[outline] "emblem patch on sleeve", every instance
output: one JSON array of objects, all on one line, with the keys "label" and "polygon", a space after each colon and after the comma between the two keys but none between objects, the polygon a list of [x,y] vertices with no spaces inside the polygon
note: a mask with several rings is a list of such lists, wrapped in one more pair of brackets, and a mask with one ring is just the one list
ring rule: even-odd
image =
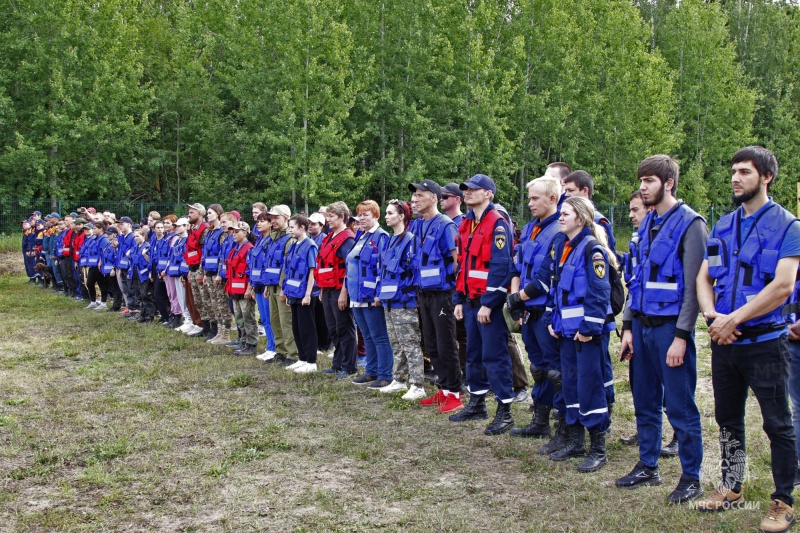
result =
[{"label": "emblem patch on sleeve", "polygon": [[494,240],[495,245],[498,250],[502,250],[504,247],[506,243],[506,236],[504,235],[495,235]]},{"label": "emblem patch on sleeve", "polygon": [[593,267],[594,271],[599,278],[603,278],[605,275],[605,271],[606,267],[605,263],[602,259],[598,261],[597,260],[593,261]]}]

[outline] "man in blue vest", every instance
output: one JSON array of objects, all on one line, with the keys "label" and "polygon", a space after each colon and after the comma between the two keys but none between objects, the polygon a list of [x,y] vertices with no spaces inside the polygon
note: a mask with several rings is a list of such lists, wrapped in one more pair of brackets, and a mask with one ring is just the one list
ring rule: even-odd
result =
[{"label": "man in blue vest", "polygon": [[616,486],[629,489],[662,483],[658,471],[658,461],[661,451],[663,407],[665,403],[679,440],[679,451],[683,472],[676,488],[669,496],[669,503],[681,504],[699,497],[703,492],[699,479],[703,454],[700,415],[695,401],[696,377],[696,351],[693,335],[699,309],[696,292],[696,278],[702,262],[708,236],[705,220],[675,196],[679,177],[679,165],[667,155],[654,155],[641,162],[638,171],[643,203],[654,208],[642,221],[638,233],[637,255],[630,283],[630,301],[624,315],[621,348],[623,357],[631,360],[635,382],[632,387],[639,439],[640,460],[629,474],[617,480]]},{"label": "man in blue vest", "polygon": [[778,166],[775,156],[764,147],[750,146],[737,151],[732,160],[733,201],[739,206],[733,213],[721,217],[709,237],[706,256],[697,278],[697,293],[700,306],[709,325],[712,355],[712,379],[715,401],[715,417],[720,429],[720,442],[722,450],[722,484],[710,498],[697,504],[702,511],[716,511],[738,506],[743,502],[743,476],[745,469],[745,407],[748,389],[752,390],[760,406],[764,429],[770,441],[772,474],[775,485],[768,514],[761,522],[761,531],[786,531],[795,521],[792,492],[797,469],[796,441],[788,399],[789,362],[787,317],[783,315],[782,308],[793,291],[800,261],[800,224],[795,217],[768,196],[768,189],[777,176]]},{"label": "man in blue vest", "polygon": [[[593,179],[589,173],[584,170],[576,170],[568,175],[563,181],[564,193],[564,198],[568,198],[574,196],[580,196],[592,201],[594,190]],[[605,215],[595,209],[594,222],[604,228],[607,235],[609,246],[612,250],[616,250],[616,243],[611,222]]]},{"label": "man in blue vest", "polygon": [[509,225],[492,203],[496,190],[495,182],[486,175],[478,174],[461,184],[469,211],[461,228],[459,238],[459,256],[456,286],[457,292],[453,294],[454,312],[456,320],[465,320],[467,333],[467,361],[466,374],[471,400],[465,410],[448,418],[455,422],[489,418],[484,398],[491,388],[498,403],[494,420],[485,430],[486,435],[497,435],[508,431],[515,425],[510,409],[514,398],[512,368],[507,345],[509,332],[503,313],[503,307],[513,273],[512,251],[513,237]]}]

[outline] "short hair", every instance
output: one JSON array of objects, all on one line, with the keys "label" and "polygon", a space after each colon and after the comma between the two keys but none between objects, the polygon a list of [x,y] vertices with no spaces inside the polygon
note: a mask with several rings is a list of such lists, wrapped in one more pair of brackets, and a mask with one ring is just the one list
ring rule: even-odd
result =
[{"label": "short hair", "polygon": [[257,209],[262,213],[264,213],[268,210],[266,204],[265,204],[261,202],[257,202],[253,204],[252,203],[252,208]]},{"label": "short hair", "polygon": [[559,199],[561,195],[561,184],[559,180],[554,178],[542,176],[543,177],[536,178],[530,181],[525,187],[529,189],[535,185],[539,185],[543,187],[545,192],[548,196],[555,196],[556,199]]},{"label": "short hair", "polygon": [[308,231],[309,221],[305,214],[300,213],[294,215],[289,218],[289,222],[294,222],[295,224],[303,227],[305,231]]},{"label": "short hair", "polygon": [[380,215],[380,209],[376,201],[370,200],[365,200],[359,204],[356,208],[356,215],[360,214],[363,212],[368,211],[372,214],[373,218],[379,219]]},{"label": "short hair", "polygon": [[331,204],[327,207],[326,213],[333,213],[334,215],[342,217],[345,221],[346,224],[352,214],[349,209],[345,203],[341,201],[338,201]]},{"label": "short hair", "polygon": [[643,201],[643,197],[640,189],[636,189],[630,196],[630,200],[628,201],[632,201],[637,198]]},{"label": "short hair", "polygon": [[147,230],[143,227],[141,227],[134,230],[134,234],[138,234],[145,238],[146,240],[147,236]]},{"label": "short hair", "polygon": [[661,181],[662,185],[666,183],[669,179],[673,179],[674,184],[672,190],[672,195],[675,196],[677,188],[679,176],[679,166],[677,162],[673,160],[670,156],[662,154],[658,154],[649,157],[643,160],[639,165],[637,172],[637,178],[641,178],[644,176],[657,176]]},{"label": "short hair", "polygon": [[172,223],[173,225],[176,221],[177,223],[177,216],[173,214],[169,214],[171,215],[168,215],[163,219],[165,222],[168,221]]},{"label": "short hair", "polygon": [[580,191],[584,189],[588,187],[589,199],[593,196],[594,186],[591,175],[586,170],[576,170],[568,175],[565,179],[565,183],[574,183]]},{"label": "short hair", "polygon": [[225,218],[229,218],[233,220],[237,220],[236,215],[231,212],[223,212],[219,217],[220,219]]},{"label": "short hair", "polygon": [[556,169],[559,173],[561,180],[565,179],[572,171],[571,167],[567,163],[561,162],[553,162],[548,165],[547,168],[552,168]]},{"label": "short hair", "polygon": [[161,215],[156,211],[152,211],[148,213],[148,218],[150,218],[157,221],[160,220],[161,220]]},{"label": "short hair", "polygon": [[103,230],[103,233],[106,229],[106,223],[102,221],[98,222],[95,222],[94,225],[95,228],[99,228]]},{"label": "short hair", "polygon": [[732,158],[732,165],[750,160],[753,164],[761,177],[767,174],[772,174],[772,180],[768,184],[767,189],[775,182],[778,172],[778,163],[774,154],[769,150],[764,147],[758,146],[747,146],[737,151]]},{"label": "short hair", "polygon": [[215,203],[208,206],[207,211],[212,210],[216,213],[218,217],[225,212],[224,211],[224,210],[220,204],[216,203]]}]

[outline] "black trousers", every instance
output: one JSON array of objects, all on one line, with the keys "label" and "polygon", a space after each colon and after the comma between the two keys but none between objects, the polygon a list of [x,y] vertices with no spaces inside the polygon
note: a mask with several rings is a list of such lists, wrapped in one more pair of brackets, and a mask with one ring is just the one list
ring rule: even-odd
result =
[{"label": "black trousers", "polygon": [[750,344],[720,346],[712,341],[712,379],[715,402],[715,416],[720,429],[720,440],[722,463],[722,481],[724,486],[731,488],[741,484],[746,453],[745,438],[745,404],[748,394],[748,387],[752,390],[759,404],[763,420],[763,428],[770,441],[772,474],[776,489],[770,499],[778,499],[793,506],[793,485],[798,467],[796,441],[788,399],[788,391],[790,360],[787,334],[779,338]]},{"label": "black trousers", "polygon": [[322,289],[322,301],[325,317],[329,330],[335,333],[335,350],[332,364],[332,368],[336,370],[343,370],[350,374],[357,373],[356,358],[357,343],[356,328],[354,316],[348,304],[344,311],[339,309],[338,304],[340,289]]},{"label": "black trousers", "polygon": [[153,295],[155,307],[158,311],[163,321],[168,320],[171,315],[170,310],[170,304],[165,281],[156,274],[152,274],[155,280],[153,283]]},{"label": "black trousers", "polygon": [[321,301],[320,303],[317,297],[315,299],[318,303],[314,305],[315,319],[315,324],[317,335],[317,345],[319,350],[326,350],[332,347],[331,337],[325,316],[325,312]]},{"label": "black trousers", "polygon": [[318,347],[317,336],[310,333],[316,330],[316,308],[321,307],[321,302],[316,298],[312,297],[310,305],[303,307],[301,299],[290,299],[290,303],[292,318],[292,329],[298,352],[299,360],[316,365]]},{"label": "black trousers", "polygon": [[138,273],[134,273],[134,283],[135,291],[138,295],[141,303],[140,308],[140,316],[146,318],[154,318],[155,310],[152,294],[152,288],[153,284],[148,277],[140,280]]},{"label": "black trousers", "polygon": [[76,287],[74,276],[73,263],[74,263],[71,257],[63,257],[59,259],[59,266],[61,270],[61,274],[65,293],[69,295],[75,295]]},{"label": "black trousers", "polygon": [[440,389],[456,392],[461,391],[461,370],[456,332],[456,322],[452,300],[455,289],[445,291],[428,291],[420,290],[418,294],[418,306],[421,312],[422,326],[422,333],[425,347],[437,376],[437,385]]},{"label": "black trousers", "polygon": [[112,309],[115,311],[120,311],[122,307],[123,301],[123,296],[118,284],[117,276],[105,275],[106,280],[106,284],[108,291],[109,296],[113,301]]},{"label": "black trousers", "polygon": [[86,282],[90,302],[96,302],[96,289],[95,285],[100,288],[101,300],[103,303],[107,302],[108,296],[108,292],[106,276],[105,276],[100,272],[98,267],[89,267]]}]

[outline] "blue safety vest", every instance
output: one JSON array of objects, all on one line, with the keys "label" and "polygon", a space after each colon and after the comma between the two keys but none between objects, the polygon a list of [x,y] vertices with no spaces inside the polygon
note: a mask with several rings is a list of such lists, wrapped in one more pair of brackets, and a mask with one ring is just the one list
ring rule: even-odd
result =
[{"label": "blue safety vest", "polygon": [[415,308],[417,296],[416,292],[417,288],[415,283],[416,275],[414,264],[416,238],[411,232],[406,231],[401,238],[391,237],[387,246],[381,255],[379,263],[379,269],[380,275],[377,290],[378,296],[382,303],[392,308]]},{"label": "blue safety vest", "polygon": [[[315,242],[310,238],[305,238],[300,242],[296,242],[291,245],[286,255],[286,273],[283,283],[283,293],[289,298],[301,299],[305,297],[307,287],[309,270],[316,267],[316,259],[312,265],[307,262],[310,249],[318,250]],[[319,295],[319,289],[312,289],[312,297]]]},{"label": "blue safety vest", "polygon": [[649,212],[641,224],[638,233],[639,239],[637,267],[633,270],[633,278],[630,285],[631,301],[630,309],[643,315],[648,316],[677,317],[680,313],[684,292],[684,275],[683,264],[679,256],[680,243],[686,231],[695,220],[703,218],[680,200],[666,215],[654,240],[651,243],[650,238],[656,212]]},{"label": "blue safety vest", "polygon": [[629,286],[634,276],[634,270],[638,264],[639,250],[639,238],[638,233],[634,233],[633,237],[629,242],[629,252],[624,254],[623,255],[622,273],[624,281]]},{"label": "blue safety vest", "polygon": [[281,272],[284,264],[284,254],[285,246],[291,236],[288,232],[275,240],[270,239],[266,255],[266,261],[264,265],[263,273],[261,278],[263,284],[272,286],[279,285]]},{"label": "blue safety vest", "polygon": [[96,249],[96,235],[91,235],[86,237],[79,252],[80,256],[79,263],[79,267],[86,267],[97,266],[99,262],[99,255]]},{"label": "blue safety vest", "polygon": [[[226,258],[230,255],[230,251],[232,250],[236,243],[233,239],[233,235],[230,234],[226,236],[221,245],[220,252],[220,256],[221,264],[220,262],[218,273],[221,278],[227,278],[227,263]],[[251,283],[252,285],[252,278]]]},{"label": "blue safety vest", "polygon": [[121,233],[118,238],[117,259],[117,267],[121,269],[127,269],[131,267],[130,252],[136,246],[132,231],[128,235],[124,236]]},{"label": "blue safety vest", "polygon": [[[741,239],[744,244],[740,247],[739,231],[743,207],[739,208],[735,211],[720,218],[714,229],[714,236],[708,240],[707,248],[709,276],[717,281],[714,287],[716,295],[715,307],[718,312],[728,314],[743,306],[758,294],[774,277],[784,236],[790,225],[797,220],[790,212],[770,200],[754,222],[750,232]],[[741,324],[746,327],[771,327],[787,324],[787,317],[782,314],[783,305],[778,307],[772,311]]]},{"label": "blue safety vest", "polygon": [[[553,239],[561,232],[557,217],[541,229],[535,239],[530,239],[533,229],[541,220],[536,219],[528,223],[522,230],[521,241],[514,259],[515,265],[520,273],[520,287],[524,288],[534,279],[545,258],[550,251]],[[539,295],[525,302],[527,307],[544,308],[548,298],[548,294],[541,291]]]},{"label": "blue safety vest", "polygon": [[114,271],[116,255],[116,251],[110,242],[107,237],[103,236],[99,244],[101,260],[100,267],[100,272],[106,276]]},{"label": "blue safety vest", "polygon": [[272,240],[269,235],[262,235],[256,242],[248,255],[248,267],[250,271],[250,283],[255,286],[263,286],[265,283],[265,271],[268,261],[268,256],[269,250]]},{"label": "blue safety vest", "polygon": [[153,265],[154,273],[158,274],[166,270],[169,264],[169,261],[171,249],[169,243],[172,234],[162,236],[162,238],[155,241],[155,245],[150,247],[152,251],[151,264]]},{"label": "blue safety vest", "polygon": [[56,256],[57,258],[61,258],[63,256],[64,248],[63,242],[65,237],[66,231],[66,230],[57,236]]},{"label": "blue safety vest", "polygon": [[179,276],[188,272],[189,268],[184,259],[185,245],[187,237],[182,237],[177,239],[170,249],[168,266],[167,267],[167,275],[174,276]]},{"label": "blue safety vest", "polygon": [[447,217],[440,214],[430,221],[426,233],[422,236],[421,229],[425,221],[419,220],[417,224],[421,231],[417,234],[418,240],[415,258],[415,266],[419,274],[419,288],[423,290],[449,290],[455,286],[455,273],[447,270],[452,270],[453,258],[449,253],[444,257],[439,248],[439,243],[448,229],[455,224]]},{"label": "blue safety vest", "polygon": [[324,232],[320,232],[317,236],[312,239],[318,247],[318,248],[321,247],[323,239],[324,239],[326,235]]},{"label": "blue safety vest", "polygon": [[207,272],[214,273],[218,271],[221,257],[221,246],[219,239],[223,231],[222,227],[215,230],[209,228],[204,240],[202,252],[202,268]]},{"label": "blue safety vest", "polygon": [[555,288],[554,300],[556,308],[553,314],[553,329],[563,336],[571,338],[577,333],[583,320],[603,324],[603,332],[615,331],[616,326],[613,320],[609,322],[607,317],[612,314],[610,299],[603,317],[585,315],[584,302],[587,292],[587,269],[592,268],[591,259],[587,262],[586,255],[587,245],[592,244],[591,252],[600,251],[606,259],[606,272],[609,268],[605,250],[590,234],[585,236],[571,252],[563,265],[559,265],[562,246],[555,250],[556,256],[554,263],[555,274],[554,278]]},{"label": "blue safety vest", "polygon": [[379,227],[372,232],[364,232],[359,235],[348,257],[347,262],[346,284],[352,301],[364,303],[373,303],[376,293],[379,272],[378,267],[378,261],[385,245],[385,241],[388,237],[388,233]]},{"label": "blue safety vest", "polygon": [[[150,243],[146,241],[141,245],[132,250],[131,257],[131,262],[133,269],[138,275],[140,281],[143,281],[149,277],[150,269],[150,263],[149,259],[150,253]],[[149,257],[144,257],[146,252]],[[134,279],[132,275],[130,279]]]}]

